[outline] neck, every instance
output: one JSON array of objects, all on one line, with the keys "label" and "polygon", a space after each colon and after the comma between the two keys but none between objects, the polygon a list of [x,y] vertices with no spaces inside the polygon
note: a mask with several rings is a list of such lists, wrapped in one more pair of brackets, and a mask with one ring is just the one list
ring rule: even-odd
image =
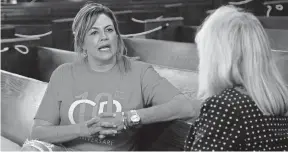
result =
[{"label": "neck", "polygon": [[116,57],[111,58],[111,60],[103,61],[98,61],[92,58],[89,58],[88,56],[88,62],[87,62],[89,66],[93,71],[100,72],[104,72],[108,71],[112,69],[116,63]]}]

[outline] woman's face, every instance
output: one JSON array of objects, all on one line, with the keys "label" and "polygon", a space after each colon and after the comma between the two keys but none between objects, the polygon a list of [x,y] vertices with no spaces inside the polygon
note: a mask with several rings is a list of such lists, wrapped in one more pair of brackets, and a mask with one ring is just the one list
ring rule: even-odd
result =
[{"label": "woman's face", "polygon": [[98,18],[92,27],[86,34],[83,46],[83,50],[87,50],[88,59],[94,59],[98,62],[103,62],[112,61],[115,56],[117,51],[117,47],[118,37],[116,33],[115,28],[112,21],[109,17],[104,14],[102,14],[98,16]]}]

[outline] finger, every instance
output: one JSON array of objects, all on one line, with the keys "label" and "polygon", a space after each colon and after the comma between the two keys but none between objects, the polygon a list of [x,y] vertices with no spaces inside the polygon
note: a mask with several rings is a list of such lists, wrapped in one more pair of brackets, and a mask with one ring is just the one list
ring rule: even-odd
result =
[{"label": "finger", "polygon": [[127,129],[125,125],[124,124],[119,126],[118,126],[117,130],[126,130]]},{"label": "finger", "polygon": [[117,128],[117,124],[116,126],[113,122],[101,122],[100,125],[101,127],[110,128]]},{"label": "finger", "polygon": [[100,123],[94,123],[96,124],[92,124],[90,127],[92,128],[101,127]]},{"label": "finger", "polygon": [[104,112],[100,114],[99,117],[116,117],[116,113],[112,113]]},{"label": "finger", "polygon": [[97,137],[101,139],[102,139],[106,137],[106,136],[101,134]]},{"label": "finger", "polygon": [[100,132],[101,128],[102,127],[97,127],[93,128],[89,128],[91,136],[92,135],[93,135]]},{"label": "finger", "polygon": [[87,127],[88,126],[92,126],[91,125],[99,122],[101,120],[97,117],[95,117],[91,119],[86,122]]},{"label": "finger", "polygon": [[117,130],[102,130],[98,133],[101,135],[110,135],[117,134]]}]

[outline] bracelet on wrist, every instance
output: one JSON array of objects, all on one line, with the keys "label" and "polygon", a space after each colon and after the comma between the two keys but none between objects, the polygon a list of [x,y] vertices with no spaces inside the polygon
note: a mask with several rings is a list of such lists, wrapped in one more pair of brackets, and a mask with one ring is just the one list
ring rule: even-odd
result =
[{"label": "bracelet on wrist", "polygon": [[126,117],[125,112],[122,112],[122,119],[124,127],[124,130],[128,129],[128,125],[127,123],[128,119],[127,121],[127,115]]}]

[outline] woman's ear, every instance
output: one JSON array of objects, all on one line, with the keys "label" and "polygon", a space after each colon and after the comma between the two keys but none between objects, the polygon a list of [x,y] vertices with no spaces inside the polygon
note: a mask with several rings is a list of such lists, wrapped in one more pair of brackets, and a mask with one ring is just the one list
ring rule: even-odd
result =
[{"label": "woman's ear", "polygon": [[87,57],[87,50],[83,47],[79,47],[80,51],[80,54],[85,57],[86,55]]}]

